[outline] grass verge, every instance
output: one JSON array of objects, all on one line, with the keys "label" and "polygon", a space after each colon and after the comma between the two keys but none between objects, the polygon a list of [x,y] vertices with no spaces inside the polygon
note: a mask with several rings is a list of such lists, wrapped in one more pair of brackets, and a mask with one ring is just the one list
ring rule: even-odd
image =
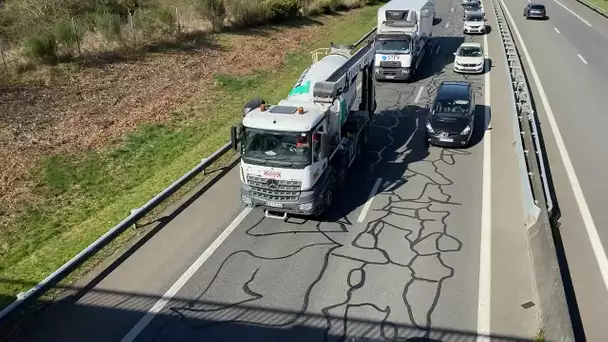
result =
[{"label": "grass verge", "polygon": [[608,0],[586,0],[589,2],[595,5],[596,5],[605,11],[608,12]]},{"label": "grass verge", "polygon": [[[34,173],[37,190],[49,200],[29,208],[16,219],[19,234],[8,234],[6,243],[9,247],[3,251],[0,263],[0,307],[5,307],[16,294],[29,288],[29,284],[38,282],[88,245],[125,217],[132,208],[136,208],[199,162],[201,158],[210,154],[229,139],[229,127],[241,119],[242,105],[250,98],[259,95],[275,103],[287,94],[303,70],[311,61],[310,50],[328,46],[330,42],[354,42],[375,25],[376,5],[361,9],[341,14],[339,19],[326,20],[320,35],[303,46],[299,52],[288,54],[280,69],[245,76],[215,75],[216,85],[195,101],[174,113],[172,122],[161,125],[148,125],[125,137],[117,148],[84,155],[57,154],[45,159]],[[134,236],[137,231],[127,231],[104,255]],[[217,42],[228,41],[232,32],[217,35]],[[83,274],[101,258],[97,258],[77,273]]]}]

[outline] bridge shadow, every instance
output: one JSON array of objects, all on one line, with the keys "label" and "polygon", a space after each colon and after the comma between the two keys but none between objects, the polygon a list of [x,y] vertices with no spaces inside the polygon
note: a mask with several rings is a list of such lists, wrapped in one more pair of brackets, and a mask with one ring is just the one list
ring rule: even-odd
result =
[{"label": "bridge shadow", "polygon": [[[363,306],[346,305],[343,309],[343,315],[319,314],[309,312],[307,304],[296,310],[264,307],[260,305],[251,305],[248,300],[232,303],[219,302],[211,300],[194,300],[190,298],[176,296],[166,303],[137,337],[137,341],[265,341],[307,341],[346,341],[371,342],[393,340],[407,341],[448,342],[476,341],[481,336],[472,331],[415,326],[391,321],[384,317],[373,319],[364,318],[366,310]],[[96,289],[90,290],[83,296],[81,289],[64,285],[63,289],[74,293],[49,306],[27,325],[9,335],[2,335],[5,341],[15,342],[74,341],[120,341],[162,297],[155,295]],[[499,341],[533,341],[519,337],[493,335],[483,335]],[[11,280],[0,280],[4,282],[16,283]]]}]

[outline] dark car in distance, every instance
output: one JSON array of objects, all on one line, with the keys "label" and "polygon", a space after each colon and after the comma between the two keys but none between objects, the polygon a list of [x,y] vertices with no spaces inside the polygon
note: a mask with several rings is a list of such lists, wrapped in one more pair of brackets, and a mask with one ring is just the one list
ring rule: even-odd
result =
[{"label": "dark car in distance", "polygon": [[469,82],[461,81],[444,81],[439,85],[436,96],[429,109],[426,125],[426,133],[428,142],[432,145],[451,147],[465,147],[469,144],[474,129],[475,115],[475,99],[473,87]]},{"label": "dark car in distance", "polygon": [[523,14],[526,19],[547,19],[547,15],[545,5],[541,4],[534,3],[530,3],[524,8],[524,12]]}]

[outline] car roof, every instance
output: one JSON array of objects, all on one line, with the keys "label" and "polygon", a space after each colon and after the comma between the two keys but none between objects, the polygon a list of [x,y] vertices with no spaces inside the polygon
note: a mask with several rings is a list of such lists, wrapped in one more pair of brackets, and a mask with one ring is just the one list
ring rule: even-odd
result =
[{"label": "car roof", "polygon": [[436,100],[448,99],[453,100],[469,100],[469,95],[471,84],[465,81],[445,81],[440,84],[437,93]]},{"label": "car roof", "polygon": [[482,16],[483,18],[484,14],[482,11],[481,11],[470,11],[467,13],[467,17],[476,16]]},{"label": "car roof", "polygon": [[465,42],[460,45],[460,47],[473,47],[482,48],[481,43],[475,42]]}]

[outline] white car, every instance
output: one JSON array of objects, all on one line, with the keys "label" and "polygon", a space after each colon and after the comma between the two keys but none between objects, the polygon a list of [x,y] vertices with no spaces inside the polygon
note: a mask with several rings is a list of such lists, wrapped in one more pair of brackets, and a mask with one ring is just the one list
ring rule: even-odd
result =
[{"label": "white car", "polygon": [[464,24],[463,33],[468,34],[474,33],[478,33],[482,34],[486,32],[486,20],[483,12],[471,12],[467,14],[464,20]]},{"label": "white car", "polygon": [[482,47],[480,43],[470,42],[464,42],[460,46],[454,54],[455,58],[454,63],[454,71],[458,73],[483,73],[485,60],[484,56],[484,52]]}]

